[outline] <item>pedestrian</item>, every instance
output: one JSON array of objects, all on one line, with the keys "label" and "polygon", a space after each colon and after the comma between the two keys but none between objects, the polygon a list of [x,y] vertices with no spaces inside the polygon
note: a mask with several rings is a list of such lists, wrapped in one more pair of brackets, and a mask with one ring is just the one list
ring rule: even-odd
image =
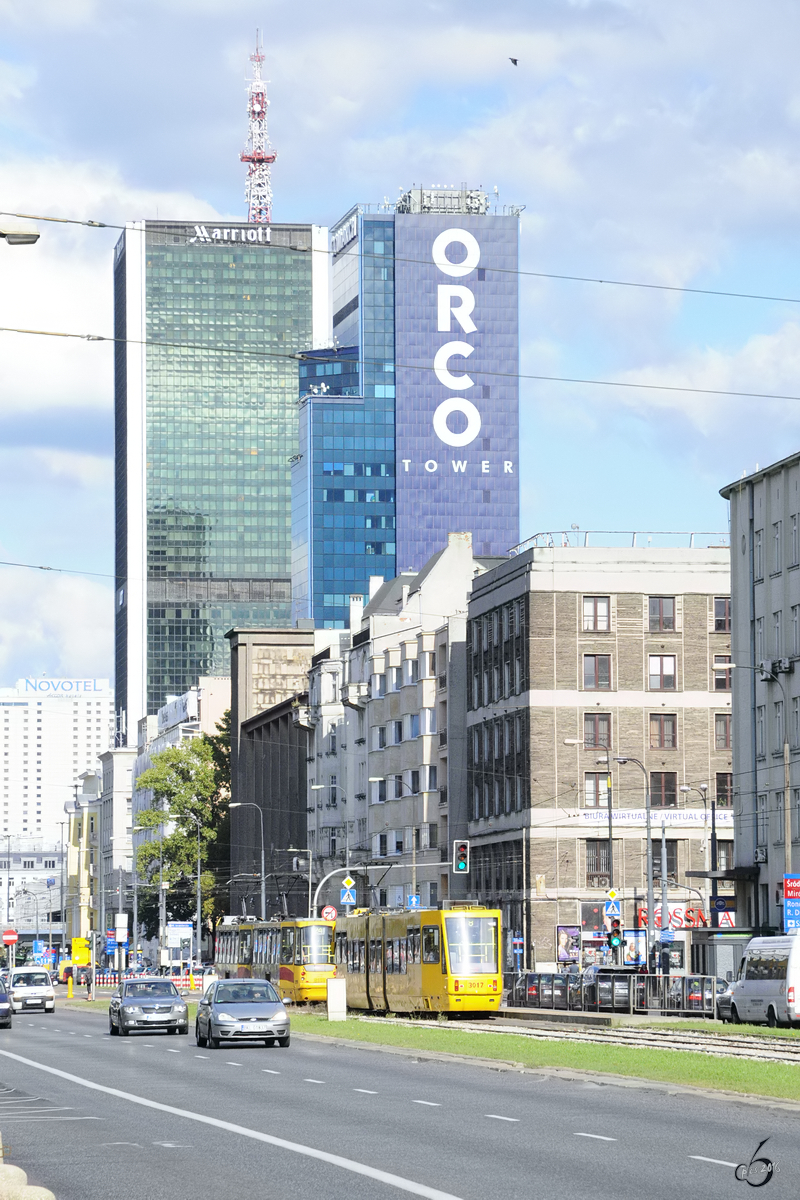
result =
[{"label": "pedestrian", "polygon": [[88,968],[85,973],[85,980],[87,991],[87,1001],[90,1001],[92,997],[92,973],[91,968]]}]

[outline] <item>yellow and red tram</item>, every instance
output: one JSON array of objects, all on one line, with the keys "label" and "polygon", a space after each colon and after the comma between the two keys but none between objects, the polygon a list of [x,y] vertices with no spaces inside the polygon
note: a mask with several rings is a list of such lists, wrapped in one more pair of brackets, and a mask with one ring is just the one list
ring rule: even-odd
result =
[{"label": "yellow and red tram", "polygon": [[215,960],[216,971],[220,978],[243,977],[266,978],[274,984],[283,999],[299,1003],[325,1001],[327,988],[327,978],[334,975],[333,946],[334,922],[317,919],[290,918],[265,922],[242,920],[223,925],[217,933]]},{"label": "yellow and red tram", "polygon": [[347,980],[347,1003],[350,1008],[396,1012],[497,1012],[502,996],[502,976],[499,958],[501,939],[501,910],[454,904],[445,909],[386,912],[357,911],[336,921],[334,954],[336,975]]}]

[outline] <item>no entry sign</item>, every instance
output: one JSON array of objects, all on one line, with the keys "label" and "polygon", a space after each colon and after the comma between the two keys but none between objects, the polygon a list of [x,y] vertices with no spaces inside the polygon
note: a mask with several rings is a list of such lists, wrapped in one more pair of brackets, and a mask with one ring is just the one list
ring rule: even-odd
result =
[{"label": "no entry sign", "polygon": [[19,936],[17,932],[13,930],[6,930],[3,934],[3,943],[6,945],[12,945],[18,942]]}]

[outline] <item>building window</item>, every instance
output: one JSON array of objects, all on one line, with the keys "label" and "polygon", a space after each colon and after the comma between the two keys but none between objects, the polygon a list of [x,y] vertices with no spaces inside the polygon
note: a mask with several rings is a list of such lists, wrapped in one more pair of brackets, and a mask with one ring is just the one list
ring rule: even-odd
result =
[{"label": "building window", "polygon": [[766,723],[766,710],[765,706],[758,706],[756,709],[756,749],[758,757],[764,757],[766,752],[765,745],[766,747],[766,731],[765,727]]},{"label": "building window", "polygon": [[379,834],[379,840],[378,853],[379,857],[387,857],[387,834]]},{"label": "building window", "polygon": [[730,667],[726,665],[731,663],[731,655],[714,655],[714,691],[731,691],[731,672]]},{"label": "building window", "polygon": [[372,781],[372,803],[384,803],[387,798],[387,781],[383,779]]},{"label": "building window", "polygon": [[611,680],[610,655],[584,655],[583,662],[584,666],[583,675],[585,690],[609,690],[611,686]]},{"label": "building window", "polygon": [[650,632],[661,631],[675,631],[675,601],[674,597],[649,597],[649,628]]},{"label": "building window", "polygon": [[794,657],[800,654],[800,605],[794,605],[791,609],[791,638],[792,648],[791,652]]},{"label": "building window", "polygon": [[791,516],[791,561],[790,565],[796,566],[800,561],[798,555],[800,548],[798,541],[798,515],[796,514]]},{"label": "building window", "polygon": [[721,871],[727,871],[732,869],[733,865],[733,841],[728,839],[722,840],[717,840],[717,869]]},{"label": "building window", "polygon": [[731,713],[715,714],[715,748],[719,750],[731,749]]},{"label": "building window", "polygon": [[714,601],[714,630],[718,633],[729,633],[731,630],[731,601],[730,597],[716,597]]},{"label": "building window", "polygon": [[764,621],[763,617],[758,617],[755,622],[756,638],[756,661],[759,663],[764,660],[765,656],[764,625]]},{"label": "building window", "polygon": [[386,744],[386,728],[382,726],[376,726],[373,731],[373,749],[379,750],[385,748]]},{"label": "building window", "polygon": [[438,787],[438,769],[436,764],[427,766],[427,791],[436,791]]},{"label": "building window", "polygon": [[784,712],[783,701],[774,702],[774,722],[775,740],[773,748],[775,753],[781,752],[784,744]]},{"label": "building window", "polygon": [[402,775],[396,774],[391,778],[393,781],[393,797],[396,799],[402,798],[404,789],[403,788],[403,780]]},{"label": "building window", "polygon": [[420,792],[420,772],[418,769],[410,770],[410,792],[415,795]]},{"label": "building window", "polygon": [[754,537],[754,575],[755,579],[763,579],[764,572],[763,553],[763,530],[756,530]]},{"label": "building window", "polygon": [[391,721],[389,728],[392,736],[392,744],[400,744],[403,739],[403,729],[402,720]]},{"label": "building window", "polygon": [[792,700],[792,732],[791,737],[793,746],[797,747],[800,743],[800,698],[794,697]]},{"label": "building window", "polygon": [[585,841],[586,855],[586,864],[587,886],[607,886],[609,871],[609,844],[607,840],[589,840]]},{"label": "building window", "polygon": [[733,808],[733,777],[732,773],[716,773],[716,803],[718,807]]},{"label": "building window", "polygon": [[[666,845],[666,870],[668,879],[677,880],[678,864],[678,841],[673,839],[665,839]],[[660,840],[654,842],[653,850],[654,858],[654,872],[660,881],[662,864],[661,857],[661,850],[662,844]]]},{"label": "building window", "polygon": [[793,789],[792,812],[792,838],[794,842],[800,840],[800,789]]},{"label": "building window", "polygon": [[677,748],[677,714],[650,714],[650,749],[667,749],[671,750]]},{"label": "building window", "polygon": [[675,690],[676,684],[676,655],[649,655],[649,690]]},{"label": "building window", "polygon": [[773,552],[773,572],[780,572],[782,569],[782,521],[774,522],[772,528]]},{"label": "building window", "polygon": [[780,791],[775,794],[775,799],[776,835],[774,841],[778,844],[784,844],[785,840],[784,835],[784,792]]},{"label": "building window", "polygon": [[607,807],[608,801],[608,775],[604,772],[590,772],[585,775],[584,803],[586,807]]},{"label": "building window", "polygon": [[759,795],[757,799],[757,823],[756,834],[758,846],[767,846],[769,835],[768,820],[767,795]]},{"label": "building window", "polygon": [[610,630],[610,596],[583,596],[583,630],[587,632],[605,632]]},{"label": "building window", "polygon": [[678,786],[677,781],[677,772],[650,772],[651,807],[677,807]]},{"label": "building window", "polygon": [[782,611],[780,610],[773,613],[773,638],[775,657],[782,657],[783,653],[782,624]]},{"label": "building window", "polygon": [[611,715],[603,713],[585,713],[584,718],[584,747],[588,749],[611,746]]}]

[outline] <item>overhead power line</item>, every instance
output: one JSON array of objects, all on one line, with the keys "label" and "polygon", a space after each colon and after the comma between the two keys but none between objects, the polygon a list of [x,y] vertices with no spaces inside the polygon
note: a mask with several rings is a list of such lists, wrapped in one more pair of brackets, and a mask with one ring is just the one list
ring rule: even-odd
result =
[{"label": "overhead power line", "polygon": [[[566,377],[528,373],[488,371],[473,368],[474,374],[489,378],[525,380],[540,382],[552,382],[613,388],[624,388],[638,390],[656,390],[665,392],[774,400],[800,402],[800,395],[750,392],[727,389],[701,388],[684,385],[649,383],[581,377]],[[323,354],[307,352],[292,353],[273,351],[259,351],[189,342],[171,342],[148,339],[129,339],[100,335],[8,327],[0,327],[1,332],[120,344],[128,344],[225,354],[262,359],[275,358],[316,363],[343,361],[335,357],[327,358]],[[396,369],[430,372],[434,366],[395,362]],[[375,360],[360,358],[362,364],[384,363],[384,359]]]},{"label": "overhead power line", "polygon": [[[486,268],[497,274],[509,274],[525,277],[665,292],[750,300],[775,303],[800,304],[800,297],[792,297],[717,289],[693,287],[592,276],[497,267]],[[9,216],[22,219],[135,232],[148,232],[131,228],[131,223],[123,225],[93,220],[84,220],[18,213],[0,212],[0,216]],[[296,247],[274,247],[281,250],[297,253],[321,253],[332,256],[333,251],[314,247],[303,249]],[[429,265],[429,260],[412,258],[395,255],[394,261]],[[386,256],[360,251],[358,257],[379,259],[382,263],[386,261]],[[186,222],[164,221],[160,224],[186,224]]]}]

